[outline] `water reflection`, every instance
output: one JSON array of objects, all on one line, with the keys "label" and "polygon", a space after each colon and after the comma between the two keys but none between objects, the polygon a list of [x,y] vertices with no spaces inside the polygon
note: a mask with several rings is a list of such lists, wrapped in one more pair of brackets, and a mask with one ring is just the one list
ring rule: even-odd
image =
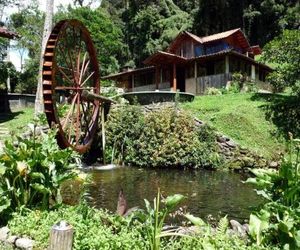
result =
[{"label": "water reflection", "polygon": [[157,170],[153,169],[127,168],[120,168],[104,171],[96,171],[92,172],[94,183],[90,186],[89,191],[90,195],[93,199],[92,204],[98,208],[106,208],[112,211],[116,210],[119,189],[123,188],[129,207],[137,206],[144,207],[144,199],[151,201],[156,196],[158,187],[161,189],[162,194],[166,196],[171,194],[180,193],[188,197],[184,204],[187,206],[189,212],[197,216],[204,218],[210,214],[216,217],[228,214],[229,218],[233,218],[241,221],[249,216],[251,209],[262,203],[262,199],[253,191],[253,187],[247,184],[244,184],[240,181],[244,178],[239,174],[229,172],[200,170],[184,170],[161,169]]}]

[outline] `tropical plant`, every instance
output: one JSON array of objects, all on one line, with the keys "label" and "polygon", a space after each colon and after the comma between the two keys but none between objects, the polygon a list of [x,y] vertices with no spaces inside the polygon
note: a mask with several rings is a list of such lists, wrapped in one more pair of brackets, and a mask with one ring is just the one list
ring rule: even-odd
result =
[{"label": "tropical plant", "polygon": [[255,174],[256,178],[250,178],[246,181],[249,183],[253,183],[260,189],[256,192],[264,197],[268,200],[268,201],[260,211],[250,216],[250,233],[258,245],[272,242],[276,242],[286,249],[300,249],[300,183],[300,139],[293,139],[291,136],[288,148],[289,154],[285,157],[283,159],[279,170],[250,170]]},{"label": "tropical plant", "polygon": [[29,208],[37,208],[46,209],[61,202],[60,190],[60,186],[64,181],[72,179],[77,176],[75,169],[76,165],[79,161],[78,155],[70,149],[61,150],[57,144],[55,136],[57,131],[52,131],[39,137],[35,136],[35,126],[31,125],[33,135],[29,138],[16,137],[17,144],[11,140],[5,142],[4,152],[0,156],[0,210],[1,218],[6,219],[9,214],[24,207]]},{"label": "tropical plant", "polygon": [[[144,231],[146,231],[146,236],[149,242],[150,248],[152,250],[159,250],[160,246],[161,238],[163,237],[180,235],[172,230],[163,231],[164,223],[167,215],[174,211],[174,210],[185,197],[181,194],[177,194],[170,196],[166,197],[165,199],[161,201],[161,194],[159,189],[157,195],[153,202],[153,209],[151,206],[149,201],[145,199],[145,203],[146,209],[145,213],[143,212],[136,214],[137,218],[142,222],[144,227]],[[162,208],[161,202],[165,204]]]}]

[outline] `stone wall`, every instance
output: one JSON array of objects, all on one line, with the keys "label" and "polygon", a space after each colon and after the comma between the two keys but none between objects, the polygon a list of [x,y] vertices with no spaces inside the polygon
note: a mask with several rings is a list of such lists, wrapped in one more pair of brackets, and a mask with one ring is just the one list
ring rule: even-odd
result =
[{"label": "stone wall", "polygon": [[5,103],[10,105],[8,107],[6,104],[5,108],[0,109],[0,112],[9,112],[10,109],[28,107],[33,107],[35,102],[35,95],[29,94],[21,94],[9,93],[7,94],[0,94],[0,97],[1,103]]}]

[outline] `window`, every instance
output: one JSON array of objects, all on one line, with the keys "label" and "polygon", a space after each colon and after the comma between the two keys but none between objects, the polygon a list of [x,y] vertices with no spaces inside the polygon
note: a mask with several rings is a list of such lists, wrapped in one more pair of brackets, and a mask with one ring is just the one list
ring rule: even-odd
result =
[{"label": "window", "polygon": [[202,45],[196,45],[194,48],[195,57],[201,56],[204,55],[204,49]]}]

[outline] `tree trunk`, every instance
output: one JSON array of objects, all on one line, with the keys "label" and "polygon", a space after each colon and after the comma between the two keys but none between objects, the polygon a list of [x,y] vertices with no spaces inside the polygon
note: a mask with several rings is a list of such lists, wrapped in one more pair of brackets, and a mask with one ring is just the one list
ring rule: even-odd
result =
[{"label": "tree trunk", "polygon": [[43,99],[42,80],[43,57],[44,52],[47,41],[52,29],[53,10],[54,0],[47,0],[46,5],[46,13],[44,27],[41,50],[40,62],[39,69],[38,82],[36,95],[35,104],[35,116],[36,116],[44,111]]}]

